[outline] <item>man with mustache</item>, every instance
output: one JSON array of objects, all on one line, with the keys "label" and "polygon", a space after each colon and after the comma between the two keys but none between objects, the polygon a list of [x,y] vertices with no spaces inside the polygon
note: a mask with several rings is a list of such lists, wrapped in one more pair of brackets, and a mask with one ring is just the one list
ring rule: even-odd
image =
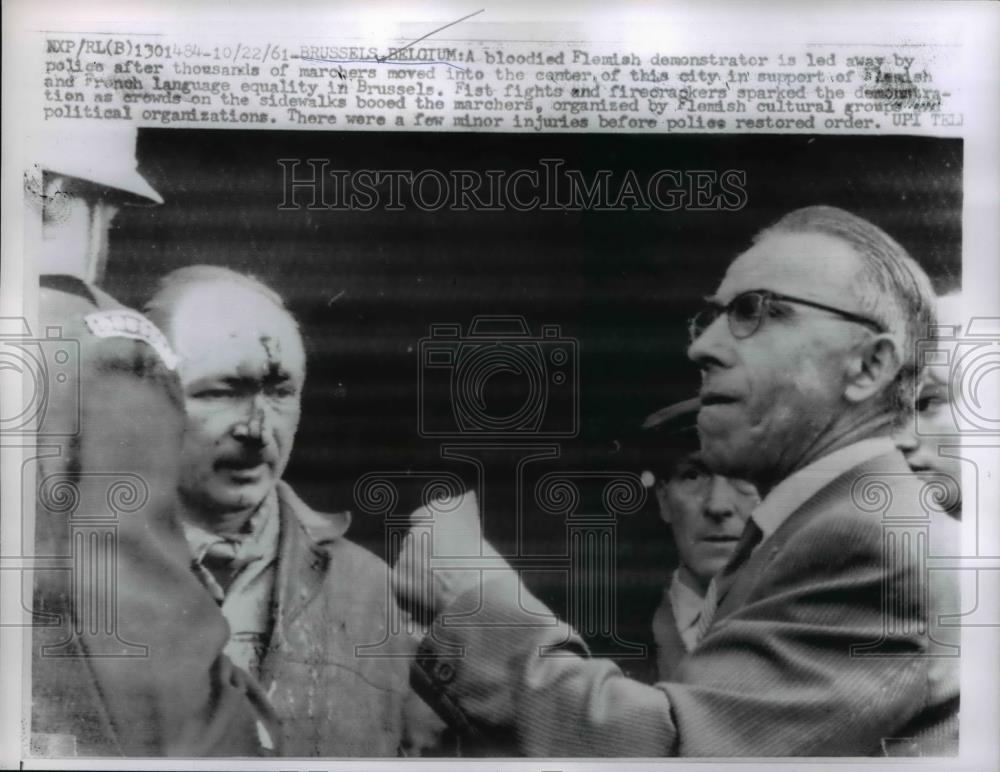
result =
[{"label": "man with mustache", "polygon": [[[914,379],[920,370],[915,343],[935,317],[930,280],[902,247],[878,227],[844,210],[820,206],[793,211],[759,234],[750,248],[735,258],[705,311],[694,319],[689,357],[703,370],[698,426],[704,461],[718,473],[751,480],[764,498],[751,515],[731,559],[709,586],[698,643],[667,680],[650,687],[629,679],[611,662],[588,658],[582,639],[563,625],[542,623],[549,611],[522,586],[516,574],[480,535],[475,495],[416,512],[413,524],[432,522],[436,555],[480,555],[478,572],[425,560],[412,541],[402,553],[395,577],[398,594],[428,604],[438,616],[416,659],[436,689],[435,697],[467,731],[505,740],[509,753],[544,756],[781,756],[952,755],[957,753],[959,686],[957,628],[942,627],[940,614],[959,611],[954,573],[925,570],[926,555],[959,555],[957,524],[943,512],[925,510],[918,481],[891,439],[911,408]],[[444,658],[450,644],[461,654]]]},{"label": "man with mustache", "polygon": [[[390,634],[392,617],[401,614],[388,593],[388,568],[380,559],[346,538],[350,513],[316,513],[281,479],[290,458],[298,425],[306,368],[305,350],[297,324],[276,292],[257,280],[220,266],[189,266],[166,275],[145,310],[165,332],[176,352],[187,417],[181,457],[180,491],[182,520],[195,568],[227,618],[231,632],[226,651],[235,662],[260,679],[280,720],[285,756],[396,756],[418,729],[417,722],[441,723],[409,691],[408,664],[415,642],[405,634]],[[366,645],[380,656],[365,656]]]}]

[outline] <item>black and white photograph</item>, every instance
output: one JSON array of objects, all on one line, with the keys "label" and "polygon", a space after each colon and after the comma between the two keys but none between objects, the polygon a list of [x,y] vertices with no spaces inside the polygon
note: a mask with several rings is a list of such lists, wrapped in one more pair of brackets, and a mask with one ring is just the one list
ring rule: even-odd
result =
[{"label": "black and white photograph", "polygon": [[16,715],[2,719],[21,768],[190,764],[254,769],[352,759],[391,769],[537,761],[570,770],[578,763],[780,760],[888,763],[901,756],[949,769],[994,769],[999,568],[995,503],[998,309],[982,300],[996,281],[996,176],[979,128],[995,131],[998,114],[946,112],[945,79],[928,74],[950,54],[928,31],[929,52],[892,39],[857,50],[802,38],[808,54],[673,56],[624,45],[600,57],[571,35],[521,48],[461,30],[490,11],[447,6],[380,47],[346,35],[246,55],[177,44],[80,19],[36,31],[36,118],[17,125],[16,217],[23,254],[13,275],[4,236],[4,564],[3,619],[4,683],[18,682]]}]

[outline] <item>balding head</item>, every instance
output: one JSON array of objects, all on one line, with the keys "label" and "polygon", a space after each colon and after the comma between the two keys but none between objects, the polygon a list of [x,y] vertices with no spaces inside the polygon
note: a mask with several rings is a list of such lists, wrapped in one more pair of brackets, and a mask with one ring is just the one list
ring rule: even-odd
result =
[{"label": "balding head", "polygon": [[241,289],[256,294],[281,310],[287,311],[283,300],[275,291],[251,275],[243,274],[222,266],[198,264],[179,268],[167,274],[160,279],[156,290],[144,308],[145,315],[162,329],[166,330],[169,326],[170,319],[180,301],[186,293],[194,289],[212,287],[225,291],[237,291]]}]

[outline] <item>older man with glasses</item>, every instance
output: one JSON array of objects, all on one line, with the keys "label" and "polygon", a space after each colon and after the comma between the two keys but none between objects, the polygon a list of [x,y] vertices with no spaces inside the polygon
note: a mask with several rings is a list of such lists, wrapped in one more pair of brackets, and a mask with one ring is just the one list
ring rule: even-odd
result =
[{"label": "older man with glasses", "polygon": [[[940,626],[940,614],[958,611],[955,575],[926,569],[928,554],[957,555],[957,523],[932,508],[891,437],[912,409],[917,360],[915,342],[934,318],[934,299],[928,277],[897,243],[879,228],[855,215],[830,207],[809,207],[787,215],[765,231],[731,264],[705,312],[695,319],[689,356],[703,371],[698,425],[704,463],[716,473],[751,481],[761,496],[729,561],[709,585],[696,645],[667,680],[650,687],[624,677],[613,663],[589,658],[580,637],[564,626],[540,624],[548,609],[532,597],[487,543],[480,543],[483,573],[443,566],[426,577],[426,565],[405,549],[395,577],[399,594],[431,605],[438,617],[418,657],[441,702],[468,730],[508,740],[510,753],[549,756],[789,756],[950,755],[957,753],[959,691],[956,629]],[[440,555],[469,555],[469,539],[480,537],[473,494],[434,513]],[[447,660],[448,644],[462,655]]]}]

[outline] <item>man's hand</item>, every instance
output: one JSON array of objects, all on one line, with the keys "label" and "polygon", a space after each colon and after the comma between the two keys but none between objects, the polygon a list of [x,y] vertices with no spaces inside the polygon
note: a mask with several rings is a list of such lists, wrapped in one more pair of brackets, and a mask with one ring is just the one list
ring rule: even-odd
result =
[{"label": "man's hand", "polygon": [[512,568],[483,537],[478,502],[474,492],[468,491],[457,497],[437,500],[416,510],[411,516],[411,529],[403,543],[399,557],[392,573],[392,585],[401,606],[428,620],[439,614],[462,594],[481,587],[483,583],[498,574],[517,577]]}]

